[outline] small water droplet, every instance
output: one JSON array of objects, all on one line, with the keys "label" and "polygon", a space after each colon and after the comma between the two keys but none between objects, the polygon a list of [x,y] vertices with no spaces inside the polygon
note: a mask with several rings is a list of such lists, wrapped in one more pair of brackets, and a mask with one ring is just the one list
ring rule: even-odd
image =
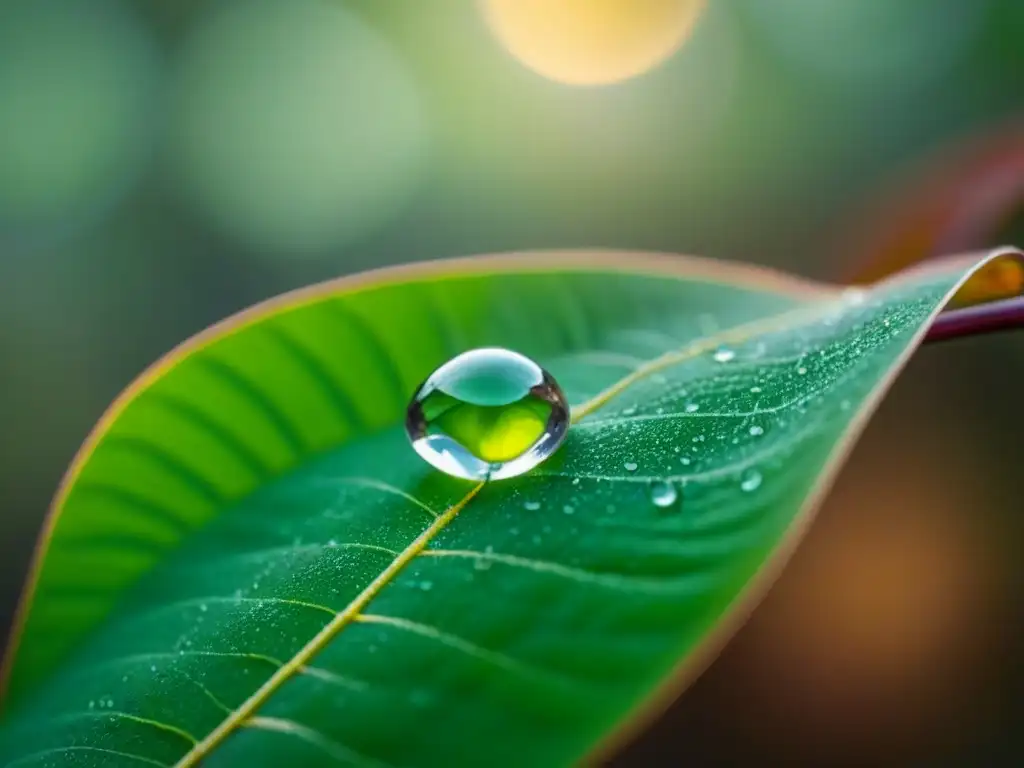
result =
[{"label": "small water droplet", "polygon": [[665,509],[672,506],[678,500],[678,493],[674,485],[668,482],[658,481],[651,485],[650,491],[651,499],[655,506]]},{"label": "small water droplet", "polygon": [[839,406],[841,411],[846,411],[850,409],[851,405],[850,401],[846,399],[841,401]]},{"label": "small water droplet", "polygon": [[198,606],[200,611],[204,613],[208,611],[208,606],[206,603],[202,603]]},{"label": "small water droplet", "polygon": [[430,591],[433,587],[433,583],[427,580],[423,580],[418,583],[418,588],[423,591]]},{"label": "small water droplet", "polygon": [[536,511],[540,509],[541,505],[538,501],[531,500],[523,503],[524,509],[528,511]]},{"label": "small water droplet", "polygon": [[623,415],[628,417],[634,415],[637,411],[637,405],[632,405],[623,409],[622,414]]},{"label": "small water droplet", "polygon": [[459,478],[478,480],[514,477],[532,469],[553,454],[565,439],[569,424],[569,407],[561,388],[552,376],[529,358],[503,348],[480,348],[458,355],[434,371],[416,391],[407,409],[406,430],[416,452],[436,469]]},{"label": "small water droplet", "polygon": [[755,394],[760,393],[762,392],[762,388],[759,386],[754,386],[750,387],[750,392]]},{"label": "small water droplet", "polygon": [[807,368],[802,366],[797,369],[797,374],[802,376],[806,374],[807,372]]},{"label": "small water droplet", "polygon": [[719,349],[714,353],[713,358],[716,362],[723,363],[731,361],[735,358],[735,352],[732,350],[724,347]]},{"label": "small water droplet", "polygon": [[685,405],[685,413],[696,413],[699,409],[699,404],[691,402]]},{"label": "small water droplet", "polygon": [[574,514],[575,510],[571,505],[563,505],[563,514],[570,515]]},{"label": "small water droplet", "polygon": [[686,456],[682,456],[680,459],[680,463],[685,466],[689,466],[691,464],[691,460],[690,458]]},{"label": "small water droplet", "polygon": [[752,492],[758,489],[762,482],[762,476],[757,470],[748,470],[742,475],[740,486],[744,492]]},{"label": "small water droplet", "polygon": [[634,472],[638,469],[638,465],[634,462],[628,461],[623,465],[626,470],[630,472]]},{"label": "small water droplet", "polygon": [[572,485],[579,485],[580,481],[580,477],[574,477],[572,480]]},{"label": "small water droplet", "polygon": [[[481,571],[489,570],[493,563],[488,557],[478,557],[474,562],[474,569]],[[489,555],[493,554],[493,546],[489,545],[485,549],[485,554]]]},{"label": "small water droplet", "polygon": [[758,436],[763,435],[764,429],[759,426],[755,425],[750,427],[749,431],[750,435],[754,436]]},{"label": "small water droplet", "polygon": [[154,673],[158,672],[157,671],[157,668],[155,664],[151,664],[153,665],[150,665],[150,671]]},{"label": "small water droplet", "polygon": [[848,288],[843,292],[842,297],[843,299],[848,305],[855,306],[862,304],[865,300],[867,292],[859,288]]}]

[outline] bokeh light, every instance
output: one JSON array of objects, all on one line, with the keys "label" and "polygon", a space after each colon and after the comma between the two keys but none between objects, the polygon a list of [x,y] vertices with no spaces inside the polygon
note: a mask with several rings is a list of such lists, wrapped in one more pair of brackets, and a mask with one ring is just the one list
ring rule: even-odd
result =
[{"label": "bokeh light", "polygon": [[873,93],[910,91],[938,81],[962,56],[978,31],[989,0],[900,0],[894,3],[875,0],[743,0],[753,21],[778,50],[804,71],[821,75],[834,86],[870,88]]},{"label": "bokeh light", "polygon": [[122,6],[106,0],[95,0],[85,4],[68,0],[3,0],[0,27],[0,235],[19,240],[63,231],[102,210],[128,187],[128,181],[136,176],[151,144],[158,60],[148,36]]},{"label": "bokeh light", "polygon": [[[956,447],[953,428],[916,421],[913,431],[906,431],[906,407],[889,424],[883,415],[877,428],[868,435],[829,501],[824,515],[753,623],[752,641],[745,649],[746,706],[737,716],[764,746],[819,758],[840,753],[855,755],[857,764],[870,765],[901,747],[929,738],[927,734],[943,722],[955,722],[966,697],[976,694],[994,621],[1001,553],[984,526],[991,521],[974,517],[971,510],[985,505],[984,470]],[[913,405],[927,413],[930,406]]]},{"label": "bokeh light", "polygon": [[574,85],[600,85],[618,82],[642,74],[665,60],[687,39],[704,5],[704,0],[482,0],[482,8],[493,32],[511,54],[528,67],[553,80]]},{"label": "bokeh light", "polygon": [[288,1],[248,0],[230,3],[205,17],[183,49],[177,92],[173,163],[183,187],[217,226],[252,250],[291,255],[316,255],[359,238],[393,216],[415,186],[426,150],[426,127],[420,99],[401,61],[370,27],[338,5],[311,0]]}]

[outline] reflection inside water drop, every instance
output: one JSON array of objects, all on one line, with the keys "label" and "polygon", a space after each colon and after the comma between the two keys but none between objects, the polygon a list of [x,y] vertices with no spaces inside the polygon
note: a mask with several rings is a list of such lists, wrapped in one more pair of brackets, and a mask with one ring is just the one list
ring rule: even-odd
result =
[{"label": "reflection inside water drop", "polygon": [[407,410],[406,430],[416,452],[434,467],[452,476],[473,480],[502,479],[519,475],[533,468],[554,453],[565,438],[569,424],[569,407],[560,387],[552,376],[529,358],[503,348],[481,348],[458,355],[434,371],[416,391]]},{"label": "reflection inside water drop", "polygon": [[751,492],[757,490],[760,486],[762,482],[762,476],[757,470],[747,470],[742,476],[740,484],[741,489],[745,492]]},{"label": "reflection inside water drop", "polygon": [[678,498],[678,493],[674,485],[668,482],[658,481],[652,484],[650,490],[651,499],[655,506],[664,509],[668,508],[675,504]]},{"label": "reflection inside water drop", "polygon": [[735,352],[732,350],[724,347],[719,349],[714,353],[713,358],[716,362],[723,363],[731,361],[735,358]]}]

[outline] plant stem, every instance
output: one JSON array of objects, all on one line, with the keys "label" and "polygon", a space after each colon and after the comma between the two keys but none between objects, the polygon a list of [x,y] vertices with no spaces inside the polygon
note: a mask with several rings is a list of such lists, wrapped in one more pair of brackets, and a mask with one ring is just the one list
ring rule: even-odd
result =
[{"label": "plant stem", "polygon": [[925,342],[933,342],[978,335],[1017,328],[1024,328],[1024,296],[1010,298],[943,312],[938,316],[925,337]]}]

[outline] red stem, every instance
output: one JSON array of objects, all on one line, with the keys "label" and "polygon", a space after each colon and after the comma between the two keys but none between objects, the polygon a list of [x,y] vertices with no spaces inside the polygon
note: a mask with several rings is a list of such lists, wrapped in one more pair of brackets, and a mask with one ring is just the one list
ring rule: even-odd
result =
[{"label": "red stem", "polygon": [[925,337],[925,342],[934,342],[1024,327],[1024,296],[1011,298],[944,312],[938,316]]}]

